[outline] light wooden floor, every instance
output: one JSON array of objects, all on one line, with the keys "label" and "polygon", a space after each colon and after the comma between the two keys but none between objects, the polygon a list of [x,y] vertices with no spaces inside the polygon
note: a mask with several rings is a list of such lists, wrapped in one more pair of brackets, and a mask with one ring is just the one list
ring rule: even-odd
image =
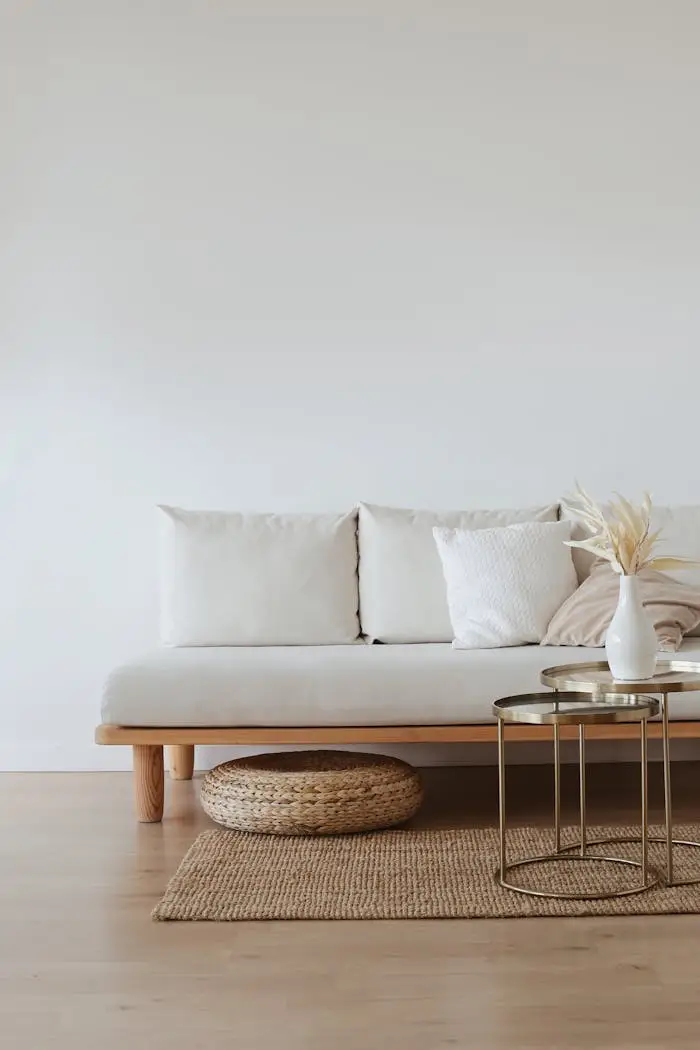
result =
[{"label": "light wooden floor", "polygon": [[[327,923],[152,924],[148,914],[189,843],[208,822],[198,810],[192,783],[171,783],[164,825],[137,825],[131,817],[129,776],[120,774],[0,775],[0,1046],[9,1050],[278,1050],[431,1050],[444,1047],[504,1050],[589,1048],[593,1050],[688,1050],[700,1047],[700,917]],[[494,770],[433,770],[421,825],[485,823],[496,819]],[[636,768],[598,766],[590,775],[592,819],[623,819],[635,815]],[[521,767],[511,780],[515,816],[522,821],[548,819],[549,780],[544,769]],[[678,816],[700,820],[694,789],[700,781],[700,766],[674,766]],[[658,814],[659,784],[654,775],[653,794]]]}]

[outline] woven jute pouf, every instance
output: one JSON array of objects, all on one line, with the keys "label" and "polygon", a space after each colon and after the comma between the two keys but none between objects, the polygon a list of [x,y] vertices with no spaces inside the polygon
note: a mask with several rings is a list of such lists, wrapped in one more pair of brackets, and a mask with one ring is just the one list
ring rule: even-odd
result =
[{"label": "woven jute pouf", "polygon": [[205,812],[217,823],[236,830],[285,835],[322,835],[368,831],[400,824],[415,815],[424,797],[419,773],[407,763],[387,756],[320,750],[263,755],[226,762],[209,771],[203,779],[200,798]]}]

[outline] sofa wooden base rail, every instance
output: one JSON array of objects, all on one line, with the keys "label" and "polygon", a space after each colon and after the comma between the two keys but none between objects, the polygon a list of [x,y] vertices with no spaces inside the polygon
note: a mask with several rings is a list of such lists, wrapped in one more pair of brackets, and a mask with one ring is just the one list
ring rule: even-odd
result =
[{"label": "sofa wooden base rail", "polygon": [[[244,746],[374,744],[426,743],[467,743],[496,742],[497,724],[461,724],[457,725],[397,726],[190,728],[138,727],[103,725],[96,727],[96,743],[106,745],[130,745],[133,749],[136,808],[139,822],[157,822],[162,819],[164,803],[164,745],[169,748],[170,775],[174,779],[191,779],[194,767],[194,750],[196,745],[233,745]],[[639,726],[635,724],[592,725],[586,728],[587,738],[593,740],[639,740]],[[551,741],[551,726],[513,725],[508,728],[508,741]],[[681,739],[700,739],[700,721],[678,721],[670,723],[671,737]],[[577,739],[577,726],[561,728],[561,739]],[[661,738],[661,723],[649,723],[649,738]]]}]

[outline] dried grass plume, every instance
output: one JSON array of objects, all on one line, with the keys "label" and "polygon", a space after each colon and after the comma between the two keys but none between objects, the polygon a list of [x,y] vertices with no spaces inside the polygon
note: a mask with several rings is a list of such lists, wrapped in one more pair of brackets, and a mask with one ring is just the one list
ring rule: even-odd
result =
[{"label": "dried grass plume", "polygon": [[662,535],[662,529],[651,531],[650,524],[652,501],[650,494],[645,493],[641,505],[636,506],[617,493],[608,505],[605,512],[578,483],[573,496],[565,499],[562,503],[593,533],[589,539],[567,541],[568,546],[585,550],[610,563],[614,571],[621,575],[635,575],[644,569],[665,570],[688,568],[699,564],[691,560],[677,556],[655,555]]}]

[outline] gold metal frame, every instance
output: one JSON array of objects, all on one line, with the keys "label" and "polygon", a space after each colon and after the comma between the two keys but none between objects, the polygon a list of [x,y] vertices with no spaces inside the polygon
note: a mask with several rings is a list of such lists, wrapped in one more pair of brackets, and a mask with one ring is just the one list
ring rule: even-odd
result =
[{"label": "gold metal frame", "polygon": [[[601,701],[608,700],[612,693],[627,698],[630,703],[639,693],[659,695],[662,724],[662,746],[664,785],[665,835],[651,837],[649,841],[661,843],[666,846],[666,881],[668,885],[692,885],[700,883],[700,875],[680,880],[674,879],[674,845],[700,849],[700,841],[677,839],[673,838],[672,795],[669,718],[669,694],[700,690],[700,663],[694,661],[670,660],[657,663],[655,674],[651,679],[635,682],[624,682],[613,679],[607,662],[599,661],[560,665],[547,668],[542,672],[540,678],[543,684],[555,690],[555,695],[560,691],[584,693]],[[635,838],[610,837],[594,841],[591,845],[628,841],[639,841]]]},{"label": "gold metal frame", "polygon": [[[494,703],[493,710],[498,722],[499,842],[500,846],[499,867],[496,873],[497,881],[503,888],[533,897],[572,900],[605,899],[635,895],[659,883],[659,877],[648,868],[648,773],[647,720],[659,713],[659,703],[652,698],[637,696],[632,701],[600,702],[586,705],[579,693],[539,693],[505,698]],[[586,753],[585,725],[620,720],[638,721],[640,725],[641,763],[641,857],[639,861],[612,856],[590,853],[587,848],[595,843],[587,841],[586,800]],[[554,853],[528,857],[508,863],[507,852],[505,736],[505,722],[524,722],[553,725],[554,769]],[[592,891],[581,893],[558,892],[539,887],[525,887],[509,880],[509,873],[521,867],[546,863],[554,861],[605,862],[640,869],[640,884],[619,890]],[[579,724],[579,842],[565,846],[561,845],[561,795],[560,724]],[[559,703],[581,705],[580,710],[555,710]],[[526,709],[541,706],[541,712]]]},{"label": "gold metal frame", "polygon": [[660,709],[659,702],[651,697],[637,694],[633,697],[622,697],[610,694],[591,697],[582,690],[519,694],[499,699],[493,703],[493,713],[504,722],[541,725],[586,725],[628,723],[645,720],[658,714]]},{"label": "gold metal frame", "polygon": [[[581,692],[591,695],[620,695],[629,697],[640,694],[657,694],[700,690],[700,663],[694,661],[670,660],[658,662],[654,676],[650,679],[634,681],[620,681],[612,677],[608,663],[604,661],[595,661],[558,665],[544,669],[539,676],[542,684],[558,691]],[[586,674],[591,675],[598,674],[599,678],[585,678]],[[687,679],[679,676],[688,675]]]}]

